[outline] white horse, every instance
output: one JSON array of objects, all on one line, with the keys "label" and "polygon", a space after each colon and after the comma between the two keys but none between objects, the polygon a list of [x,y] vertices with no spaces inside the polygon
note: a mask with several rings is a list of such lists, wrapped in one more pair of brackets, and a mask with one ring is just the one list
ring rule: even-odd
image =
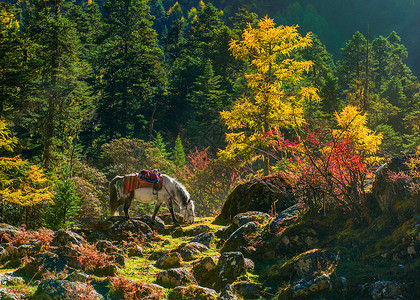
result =
[{"label": "white horse", "polygon": [[161,205],[165,202],[170,212],[174,222],[174,224],[179,225],[179,224],[175,217],[173,209],[173,201],[179,206],[185,221],[189,224],[195,223],[195,209],[194,202],[190,199],[190,195],[184,186],[174,178],[171,177],[163,173],[161,176],[162,189],[157,190],[152,187],[140,187],[126,193],[124,193],[124,184],[127,177],[118,175],[114,178],[112,180],[110,184],[110,210],[112,216],[117,216],[119,207],[124,204],[124,210],[126,218],[130,218],[128,211],[132,200],[135,199],[142,203],[148,203],[156,201],[152,218],[155,219],[157,213]]}]

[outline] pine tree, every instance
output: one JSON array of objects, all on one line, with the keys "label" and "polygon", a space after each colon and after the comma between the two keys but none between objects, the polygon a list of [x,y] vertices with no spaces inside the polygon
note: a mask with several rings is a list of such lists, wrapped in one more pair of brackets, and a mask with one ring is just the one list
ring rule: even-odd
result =
[{"label": "pine tree", "polygon": [[173,151],[171,157],[172,162],[174,163],[177,168],[182,168],[185,166],[186,162],[186,157],[184,149],[184,147],[181,140],[180,135],[178,135],[176,141],[175,139],[175,143]]},{"label": "pine tree", "polygon": [[159,150],[163,157],[168,158],[169,156],[169,154],[166,149],[166,145],[162,136],[160,132],[159,131],[153,141],[155,147]]},{"label": "pine tree", "polygon": [[75,185],[71,176],[70,166],[65,164],[62,168],[62,177],[56,181],[55,189],[55,193],[53,197],[53,203],[48,208],[45,215],[45,226],[54,230],[57,230],[65,228],[69,228],[77,224],[77,214],[80,209],[79,202],[79,198],[77,195]]},{"label": "pine tree", "polygon": [[203,67],[202,75],[199,75],[194,84],[193,89],[188,98],[189,104],[191,106],[190,111],[195,111],[196,113],[189,118],[187,125],[187,130],[191,138],[191,142],[198,147],[206,147],[209,145],[215,150],[222,146],[224,137],[224,129],[220,119],[220,113],[227,105],[227,93],[221,88],[220,83],[222,79],[220,75],[215,75],[212,66],[210,59]]},{"label": "pine tree", "polygon": [[161,63],[162,59],[162,52],[157,45],[157,35],[153,27],[153,18],[150,14],[150,9],[145,0],[109,0],[104,7],[107,14],[105,21],[105,31],[95,67],[101,79],[100,92],[102,96],[99,104],[98,115],[100,126],[99,136],[105,141],[120,137],[133,137],[148,136],[147,126],[152,120],[155,106],[161,107],[160,97],[163,93],[165,77]]},{"label": "pine tree", "polygon": [[38,126],[31,124],[25,124],[30,132],[37,138],[39,128],[41,128],[39,135],[42,147],[42,159],[44,167],[49,168],[58,160],[58,156],[62,154],[70,156],[83,123],[92,116],[94,109],[90,90],[83,78],[86,74],[79,57],[80,53],[80,41],[74,24],[67,16],[72,4],[63,1],[47,2],[40,0],[29,0],[25,20],[25,31],[38,46],[37,59],[39,63],[38,71],[41,75],[32,96],[38,104],[36,112],[37,116]]}]

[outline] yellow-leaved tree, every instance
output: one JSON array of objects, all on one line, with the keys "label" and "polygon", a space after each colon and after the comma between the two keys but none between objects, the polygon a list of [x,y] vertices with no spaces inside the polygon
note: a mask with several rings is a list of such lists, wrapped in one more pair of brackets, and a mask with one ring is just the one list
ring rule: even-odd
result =
[{"label": "yellow-leaved tree", "polygon": [[348,105],[339,113],[335,112],[335,118],[340,129],[334,130],[333,135],[336,139],[343,138],[347,138],[352,141],[354,148],[363,160],[363,162],[369,165],[379,161],[381,159],[376,155],[383,138],[382,133],[377,133],[367,127],[367,115],[362,113],[360,109],[352,105]]},{"label": "yellow-leaved tree", "polygon": [[296,51],[312,46],[312,36],[310,32],[304,37],[297,32],[297,26],[277,26],[272,19],[265,17],[259,21],[258,25],[254,28],[249,25],[244,31],[241,40],[232,40],[229,45],[234,57],[243,61],[249,65],[249,70],[244,74],[251,96],[243,96],[236,101],[231,111],[221,111],[221,117],[231,132],[226,135],[227,147],[219,153],[224,158],[234,158],[239,157],[250,162],[264,158],[263,169],[266,176],[269,172],[269,159],[267,154],[268,142],[264,137],[271,131],[302,124],[304,120],[303,115],[303,102],[311,100],[320,101],[317,89],[303,84],[303,74],[309,70],[313,64],[312,61],[296,60],[293,56]]},{"label": "yellow-leaved tree", "polygon": [[[52,186],[48,184],[47,179],[43,172],[43,170],[35,165],[31,165],[27,160],[22,160],[19,155],[12,158],[6,157],[0,157],[0,216],[6,219],[2,222],[10,221],[10,223],[20,223],[25,222],[28,226],[28,219],[32,208],[37,205],[43,203],[51,203],[52,192],[51,191]],[[12,152],[17,142],[17,138],[13,137],[5,121],[0,119],[0,151]],[[18,213],[14,212],[8,212],[12,207],[17,207],[21,212],[21,219],[17,218]],[[13,222],[7,219],[7,215],[13,215]]]}]

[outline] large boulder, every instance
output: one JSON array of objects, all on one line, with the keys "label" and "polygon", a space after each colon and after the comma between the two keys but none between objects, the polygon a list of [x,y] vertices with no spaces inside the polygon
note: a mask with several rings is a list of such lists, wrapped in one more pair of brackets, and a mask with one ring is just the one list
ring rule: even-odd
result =
[{"label": "large boulder", "polygon": [[72,282],[65,280],[50,279],[46,279],[41,281],[33,297],[34,300],[50,299],[59,300],[68,300],[75,299],[75,294],[80,299],[91,299],[93,300],[98,299],[103,300],[103,296],[96,292],[92,285],[86,283],[78,282]]},{"label": "large boulder", "polygon": [[210,249],[206,246],[200,243],[196,242],[190,242],[186,244],[182,244],[174,251],[178,251],[181,255],[182,259],[187,261],[190,260],[196,259],[197,257],[201,255],[201,253],[206,251]]},{"label": "large boulder", "polygon": [[270,218],[270,215],[266,213],[258,211],[249,211],[247,212],[238,214],[233,218],[232,223],[240,227],[245,224],[252,221],[260,223],[262,223]]},{"label": "large boulder", "polygon": [[279,213],[285,209],[296,203],[290,181],[288,178],[282,175],[277,175],[273,176],[268,176],[258,180],[257,179],[247,183],[237,186],[233,192],[228,197],[219,215],[216,220],[225,222],[231,220],[240,213],[251,211],[258,211],[266,213]]}]

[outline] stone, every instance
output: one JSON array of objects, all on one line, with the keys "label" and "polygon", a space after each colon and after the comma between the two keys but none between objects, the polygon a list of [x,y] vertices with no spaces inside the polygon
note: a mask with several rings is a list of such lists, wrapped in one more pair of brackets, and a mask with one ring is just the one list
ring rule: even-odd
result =
[{"label": "stone", "polygon": [[275,234],[280,232],[282,228],[284,228],[290,225],[295,222],[295,221],[299,215],[301,207],[301,203],[297,203],[284,210],[271,222],[270,227],[270,232]]},{"label": "stone", "polygon": [[4,288],[0,288],[0,299],[3,300],[15,300],[26,299],[27,297],[23,294],[17,294],[13,292],[13,293],[9,291],[10,290]]},{"label": "stone", "polygon": [[294,298],[308,298],[313,295],[324,291],[328,291],[332,289],[332,285],[330,277],[324,273],[311,280],[304,278],[292,284],[292,294]]},{"label": "stone", "polygon": [[150,214],[146,214],[148,215],[143,215],[135,220],[139,220],[147,224],[148,225],[154,230],[158,232],[161,232],[165,230],[165,224],[163,220],[160,217],[156,216],[155,220],[152,219],[152,215]]},{"label": "stone", "polygon": [[127,249],[127,253],[129,257],[143,257],[143,251],[142,247],[137,244],[133,242],[131,243],[130,243]]},{"label": "stone", "polygon": [[211,229],[208,225],[202,224],[204,225],[199,225],[185,230],[184,233],[185,236],[196,236],[202,233],[211,231]]},{"label": "stone", "polygon": [[78,269],[82,268],[81,262],[77,259],[83,254],[81,252],[73,247],[66,245],[64,245],[54,250],[56,254],[58,254],[65,262],[68,266]]},{"label": "stone", "polygon": [[239,282],[235,283],[232,286],[236,293],[245,299],[259,299],[263,296],[262,292],[263,290],[261,285],[244,281]]},{"label": "stone", "polygon": [[33,257],[33,259],[22,268],[21,271],[25,276],[29,277],[40,278],[47,271],[53,273],[57,273],[65,270],[66,266],[65,260],[56,254],[51,252],[45,252],[39,253]]},{"label": "stone", "polygon": [[245,258],[245,264],[247,273],[248,272],[252,272],[254,270],[255,266],[255,264],[251,259]]},{"label": "stone", "polygon": [[217,299],[218,300],[237,300],[238,298],[236,291],[230,284],[227,284],[222,291],[220,295]]},{"label": "stone", "polygon": [[59,230],[54,233],[53,239],[51,243],[52,246],[61,247],[65,246],[69,246],[70,244],[79,246],[86,241],[85,240],[82,236],[69,230]]},{"label": "stone", "polygon": [[167,254],[171,252],[168,250],[159,250],[161,251],[156,251],[150,254],[148,258],[150,260],[156,260],[158,259],[165,254]]},{"label": "stone", "polygon": [[[0,274],[0,285],[16,285],[24,283],[24,279],[21,277],[17,276],[12,272],[8,272],[6,273]],[[1,296],[0,299],[2,299]]]},{"label": "stone", "polygon": [[101,240],[107,240],[110,238],[109,235],[104,232],[100,231],[94,231],[87,233],[86,236],[87,241],[91,243],[95,243]]},{"label": "stone", "polygon": [[[292,205],[296,203],[292,187],[290,183],[290,179],[283,175],[272,175],[260,179],[256,179],[246,183],[237,186],[232,193],[228,196],[216,221],[221,221],[228,222],[234,218],[238,214],[250,211],[260,211],[266,213],[279,213]],[[274,186],[278,188],[275,189],[271,188]]]},{"label": "stone", "polygon": [[200,243],[194,242],[190,242],[181,247],[179,251],[179,252],[183,260],[192,260],[197,258],[203,252],[208,250],[210,249],[206,246]]},{"label": "stone", "polygon": [[196,279],[200,285],[213,287],[215,285],[215,281],[217,265],[211,257],[205,257],[200,260],[194,263],[192,268],[193,274]]},{"label": "stone", "polygon": [[90,281],[91,280],[90,275],[87,274],[83,272],[79,271],[75,271],[68,275],[65,280],[67,280],[73,282],[85,282],[85,283]]},{"label": "stone", "polygon": [[124,251],[119,248],[116,246],[111,242],[107,240],[99,240],[96,244],[95,246],[98,251],[108,254],[116,254],[116,253],[124,255]]},{"label": "stone", "polygon": [[180,267],[182,264],[182,258],[180,253],[176,252],[171,252],[173,253],[169,253],[165,254],[159,258],[156,262],[156,267],[163,268],[171,268]]},{"label": "stone", "polygon": [[197,284],[197,281],[189,270],[184,268],[172,268],[158,273],[157,276],[157,283],[160,284],[168,286],[177,286],[193,284]]},{"label": "stone", "polygon": [[22,230],[17,227],[8,224],[2,223],[0,223],[0,242],[6,242],[8,241],[4,238],[6,234],[7,235],[11,237],[15,236],[17,234],[22,232]]},{"label": "stone", "polygon": [[125,240],[125,241],[140,240],[146,240],[154,238],[154,234],[152,229],[145,222],[135,219],[128,219],[124,217],[111,217],[106,220],[110,225],[106,231],[111,238],[118,241]]},{"label": "stone", "polygon": [[142,282],[118,276],[109,279],[109,286],[113,287],[109,292],[107,299],[127,299],[127,294],[132,297],[128,299],[139,299],[144,300],[148,299],[152,300],[159,299],[165,299],[165,288],[159,285],[155,284]]},{"label": "stone", "polygon": [[196,285],[190,285],[188,286],[178,286],[174,288],[170,294],[168,299],[171,300],[196,299],[205,300],[216,300],[217,298],[217,292],[214,290],[209,288],[203,287]]},{"label": "stone", "polygon": [[192,242],[197,242],[206,246],[209,247],[213,240],[214,240],[215,236],[214,232],[204,232],[194,237],[191,241]]},{"label": "stone", "polygon": [[59,300],[69,300],[74,299],[75,294],[79,299],[100,299],[100,300],[104,299],[103,296],[96,292],[92,285],[86,283],[78,282],[72,282],[65,280],[50,279],[46,279],[41,281],[33,297],[34,300],[50,299]]},{"label": "stone", "polygon": [[238,277],[246,273],[246,265],[244,255],[240,252],[226,252],[221,254],[217,265],[219,281],[222,286],[226,285],[227,283],[231,283],[235,281]]},{"label": "stone", "polygon": [[409,294],[407,289],[407,285],[403,282],[391,281],[378,281],[372,284],[368,284],[363,287],[363,294],[371,299],[408,299],[413,298]]},{"label": "stone", "polygon": [[252,221],[247,223],[243,225],[233,232],[225,242],[221,250],[221,253],[231,251],[235,251],[239,250],[239,247],[245,247],[249,246],[248,241],[246,237],[256,232],[259,228],[259,226],[257,222]]},{"label": "stone", "polygon": [[250,211],[242,213],[241,213],[237,215],[233,218],[232,223],[240,227],[245,224],[249,222],[253,221],[261,223],[270,218],[270,215],[266,213],[257,211]]}]

